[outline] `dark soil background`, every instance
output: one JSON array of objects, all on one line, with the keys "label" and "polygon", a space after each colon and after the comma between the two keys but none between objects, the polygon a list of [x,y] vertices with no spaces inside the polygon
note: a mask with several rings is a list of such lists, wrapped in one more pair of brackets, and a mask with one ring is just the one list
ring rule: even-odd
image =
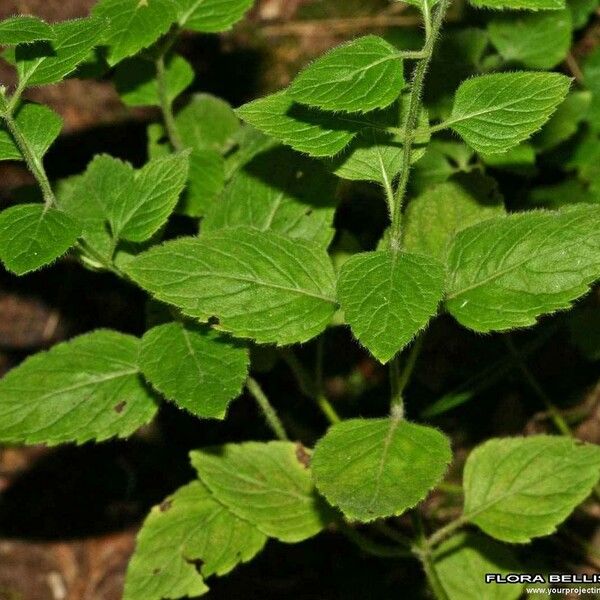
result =
[{"label": "dark soil background", "polygon": [[[0,448],[0,600],[119,600],[137,528],[151,506],[193,477],[186,455],[190,449],[208,444],[270,437],[249,397],[234,401],[227,423],[201,422],[166,405],[154,423],[129,441],[61,448]],[[180,48],[197,70],[196,88],[222,95],[234,105],[286,84],[301,64],[340,41],[363,32],[416,25],[414,14],[381,0],[258,0],[247,22],[223,37],[186,36]],[[63,261],[49,269],[18,279],[0,270],[0,376],[28,355],[82,332],[102,326],[140,335],[145,321],[143,294],[112,277],[88,272],[73,262]],[[262,554],[227,577],[212,581],[208,600],[357,600],[422,597],[422,577],[417,562],[369,558],[333,532],[292,547],[270,542]],[[45,160],[52,180],[82,171],[95,152],[107,152],[140,165],[145,159],[145,125],[158,116],[152,111],[125,109],[109,82],[71,80],[32,92],[30,98],[50,104],[65,120],[64,132]],[[549,329],[547,344],[527,358],[529,365],[560,408],[578,416],[578,436],[600,443],[600,390],[597,367],[580,356],[558,316],[513,339],[521,347]],[[548,417],[515,368],[501,382],[487,387],[473,402],[432,422],[452,435],[459,464],[472,446],[488,436],[547,430]],[[411,415],[489,364],[506,360],[506,350],[498,339],[477,337],[457,327],[451,319],[439,318],[433,325],[409,391]],[[361,352],[344,329],[327,334],[325,375],[329,396],[343,414],[367,416],[384,413],[388,387],[384,370]],[[574,517],[558,535],[526,549],[523,555],[530,560],[545,557],[547,564],[584,572],[600,570],[600,559],[582,549],[582,543],[598,547],[600,506]],[[263,384],[289,421],[290,430],[307,444],[327,426],[293,384],[286,367],[280,362]],[[337,219],[342,227],[359,235],[366,248],[374,243],[383,226],[386,210],[371,188],[354,187],[345,194]],[[55,21],[86,15],[94,0],[0,0],[0,19],[15,13],[30,13]],[[5,207],[17,199],[16,189],[33,181],[20,164],[0,163],[0,203]],[[459,497],[432,495],[424,509],[433,522],[441,522],[458,511]],[[596,43],[600,26],[595,22],[581,39],[573,54],[585,53]],[[11,84],[14,73],[1,64],[0,81]],[[309,343],[302,351],[303,359],[311,361],[315,348]],[[595,292],[584,302],[600,306],[600,293]],[[508,190],[515,182],[501,181]]]}]

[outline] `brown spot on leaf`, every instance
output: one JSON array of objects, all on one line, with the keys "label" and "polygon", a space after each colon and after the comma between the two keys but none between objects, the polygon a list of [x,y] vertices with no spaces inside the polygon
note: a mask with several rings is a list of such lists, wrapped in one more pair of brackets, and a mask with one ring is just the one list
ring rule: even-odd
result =
[{"label": "brown spot on leaf", "polygon": [[114,408],[115,412],[119,414],[121,414],[123,411],[126,405],[126,401],[120,401]]},{"label": "brown spot on leaf", "polygon": [[296,445],[295,451],[297,460],[306,468],[309,468],[310,464],[310,455],[305,448],[299,441]]},{"label": "brown spot on leaf", "polygon": [[170,499],[166,499],[168,500],[163,501],[159,506],[160,511],[164,513],[165,512],[169,510],[172,506],[173,502]]}]

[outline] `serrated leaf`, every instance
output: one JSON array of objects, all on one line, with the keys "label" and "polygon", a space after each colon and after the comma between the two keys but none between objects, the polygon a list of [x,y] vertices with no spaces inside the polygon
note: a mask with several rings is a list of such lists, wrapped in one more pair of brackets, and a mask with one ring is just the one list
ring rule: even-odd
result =
[{"label": "serrated leaf", "polygon": [[297,443],[273,441],[268,443],[250,442],[213,447],[191,452],[191,460],[202,481],[218,501],[224,505],[235,515],[253,524],[266,535],[284,542],[293,543],[312,537],[326,526],[331,517],[328,509],[316,493],[311,478],[310,471],[304,462],[308,459],[307,451]]},{"label": "serrated leaf", "polygon": [[37,17],[26,15],[17,15],[0,22],[0,46],[7,46],[46,40],[52,40],[56,37],[52,27]]},{"label": "serrated leaf", "polygon": [[215,203],[222,193],[225,186],[225,162],[220,153],[215,150],[201,148],[192,150],[189,159],[189,168],[188,187],[177,208],[178,213],[193,217],[204,216]]},{"label": "serrated leaf", "polygon": [[453,111],[448,123],[476,152],[491,153],[505,151],[525,140],[545,123],[565,97],[569,89],[570,81],[566,76],[556,73],[528,72],[515,72],[513,73],[497,73],[473,78],[463,83],[456,93]]},{"label": "serrated leaf", "polygon": [[52,84],[60,81],[70,74],[74,72],[78,65],[88,58],[92,49],[102,41],[106,26],[106,22],[92,18],[88,18],[62,22],[53,26],[54,38],[51,42],[42,41],[27,45],[18,46],[8,54],[7,58],[16,64],[21,85],[36,86]]},{"label": "serrated leaf", "polygon": [[357,39],[335,48],[308,66],[297,76],[288,89],[288,95],[297,102],[327,110],[353,112],[365,112],[389,106],[398,98],[404,85],[403,63],[396,48],[379,36],[369,35]]},{"label": "serrated leaf", "polygon": [[184,314],[206,322],[215,318],[219,320],[219,327],[239,337],[250,337],[261,343],[285,344],[306,341],[321,332],[327,325],[335,309],[333,268],[325,250],[315,244],[253,229],[239,227],[205,234],[198,238],[183,238],[165,243],[139,255],[125,268],[130,277],[159,300],[179,307]]},{"label": "serrated leaf", "polygon": [[94,7],[92,11],[93,15],[110,21],[110,28],[106,34],[105,41],[109,47],[108,62],[112,67],[125,58],[133,55],[152,44],[168,31],[177,18],[178,7],[175,0],[100,0]]},{"label": "serrated leaf", "polygon": [[486,583],[485,574],[495,573],[505,576],[510,573],[521,573],[523,569],[509,548],[480,534],[472,533],[459,533],[441,544],[434,552],[435,569],[449,600],[503,600],[519,600],[523,591],[523,584],[498,585]]},{"label": "serrated leaf", "polygon": [[251,126],[244,124],[238,130],[230,139],[233,149],[225,158],[225,175],[227,180],[231,179],[235,173],[241,169],[257,155],[279,145],[277,141]]},{"label": "serrated leaf", "polygon": [[335,194],[338,181],[323,169],[319,163],[283,147],[278,147],[259,155],[235,175],[225,190],[221,198],[208,213],[202,224],[202,231],[207,232],[229,227],[250,226],[263,231],[272,231],[294,238],[309,240],[326,247],[332,240],[334,232],[332,224],[336,203]]},{"label": "serrated leaf", "polygon": [[[251,524],[237,517],[215,499],[201,482],[195,481],[181,488],[159,505],[154,507],[146,519],[137,539],[136,549],[129,564],[125,585],[124,600],[162,600],[166,598],[197,597],[209,590],[202,578],[215,574],[223,575],[232,570],[237,564],[251,560],[264,546],[267,538]],[[196,565],[199,561],[202,565],[199,573]]]},{"label": "serrated leaf", "polygon": [[316,157],[327,157],[335,155],[347,146],[360,129],[354,124],[333,113],[326,113],[296,103],[284,90],[244,105],[237,109],[237,114],[245,121],[251,125],[297,150]]},{"label": "serrated leaf", "polygon": [[7,443],[44,443],[50,445],[67,442],[81,443],[93,440],[99,441],[115,436],[126,437],[151,420],[156,411],[155,399],[140,377],[137,365],[139,339],[115,331],[99,330],[57,345],[46,352],[39,353],[27,359],[0,380],[0,439]]},{"label": "serrated leaf", "polygon": [[148,330],[142,339],[140,355],[140,368],[144,376],[161,394],[198,417],[223,419],[229,403],[240,394],[247,375],[249,358],[247,349],[207,327],[190,324],[176,323],[168,323]]},{"label": "serrated leaf", "polygon": [[565,8],[565,0],[470,0],[475,6],[496,9],[502,9],[531,10],[535,11],[540,10],[560,10]]},{"label": "serrated leaf", "polygon": [[387,362],[409,343],[436,313],[444,291],[444,268],[436,259],[412,254],[388,251],[378,251],[358,254],[352,257],[343,264],[338,281],[338,299],[344,311],[345,319],[350,325],[355,336],[380,362]]},{"label": "serrated leaf", "polygon": [[491,439],[472,451],[466,463],[464,473],[465,502],[464,517],[495,538],[512,543],[527,543],[533,538],[551,534],[588,495],[600,477],[600,447],[564,437],[536,436],[527,438]]},{"label": "serrated leaf", "polygon": [[35,270],[52,262],[67,252],[75,243],[81,231],[77,223],[65,213],[53,208],[46,210],[43,204],[22,204],[7,209],[0,213],[0,259],[8,270],[18,275],[22,275]]},{"label": "serrated leaf", "polygon": [[504,214],[503,199],[498,189],[498,185],[492,178],[476,173],[459,175],[449,181],[430,188],[409,203],[404,217],[403,238],[403,247],[406,251],[433,257],[446,264],[450,244],[457,232],[473,224]]},{"label": "serrated leaf", "polygon": [[534,69],[551,69],[560,63],[568,53],[572,40],[572,23],[570,11],[566,10],[528,13],[519,13],[496,16],[488,23],[488,31],[491,42],[505,61],[519,63],[524,66]]},{"label": "serrated leaf", "polygon": [[[123,60],[116,68],[114,81],[118,92],[123,102],[129,106],[160,106],[161,102],[158,86],[156,68],[154,63],[139,57]],[[194,81],[194,71],[188,62],[179,55],[170,55],[165,62],[165,83],[167,99],[171,103]]]},{"label": "serrated leaf", "polygon": [[560,213],[532,212],[511,215],[486,221],[468,228],[458,234],[449,255],[449,278],[447,284],[447,308],[460,323],[477,331],[504,330],[532,325],[540,315],[571,307],[573,301],[587,292],[590,284],[600,277],[600,207],[583,205]]},{"label": "serrated leaf", "polygon": [[228,30],[243,17],[253,4],[254,0],[176,0],[179,6],[178,21],[181,27],[204,33],[214,33]]},{"label": "serrated leaf", "polygon": [[378,419],[352,419],[333,425],[315,447],[311,465],[317,488],[331,504],[340,508],[349,519],[365,522],[388,516],[399,515],[422,500],[427,494],[442,478],[452,457],[449,440],[437,430],[394,418]]},{"label": "serrated leaf", "polygon": [[[32,103],[25,103],[18,108],[14,116],[15,121],[18,128],[26,139],[35,157],[40,161],[61,132],[63,122],[60,116],[46,106]],[[21,152],[3,121],[0,124],[0,160],[24,160]]]}]

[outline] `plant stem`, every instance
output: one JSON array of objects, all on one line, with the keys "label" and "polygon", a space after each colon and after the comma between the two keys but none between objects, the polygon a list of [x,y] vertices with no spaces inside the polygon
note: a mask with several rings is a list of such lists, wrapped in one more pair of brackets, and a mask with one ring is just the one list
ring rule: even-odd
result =
[{"label": "plant stem", "polygon": [[340,531],[350,540],[367,553],[376,556],[384,558],[410,557],[413,555],[409,548],[382,544],[374,541],[364,535],[346,523],[340,520],[338,524]]},{"label": "plant stem", "polygon": [[289,439],[281,421],[266,395],[256,380],[249,376],[246,382],[246,386],[250,394],[253,396],[263,413],[267,422],[279,440],[287,440]]},{"label": "plant stem", "polygon": [[172,104],[168,96],[168,88],[166,79],[165,60],[165,56],[163,52],[156,60],[157,85],[163,119],[169,140],[172,146],[175,151],[181,151],[184,147],[179,134],[176,124],[172,108]]},{"label": "plant stem", "polygon": [[400,366],[401,357],[400,353],[395,356],[390,363],[390,369],[391,405],[392,411],[394,415],[403,417],[403,393],[413,373],[419,355],[423,345],[424,335],[420,334],[414,341],[403,367]]},{"label": "plant stem", "polygon": [[443,586],[435,567],[435,564],[432,556],[431,549],[427,547],[423,547],[418,555],[420,559],[430,588],[437,600],[450,600]]},{"label": "plant stem", "polygon": [[432,548],[448,537],[457,530],[464,526],[467,522],[465,517],[462,514],[461,516],[451,521],[443,527],[434,532],[427,540],[427,547]]},{"label": "plant stem", "polygon": [[[415,68],[412,81],[405,129],[406,133],[403,149],[402,169],[395,196],[394,211],[392,218],[390,241],[390,248],[395,252],[399,251],[401,243],[401,233],[402,209],[407,190],[410,174],[413,144],[418,122],[425,76],[433,54],[433,50],[450,0],[440,0],[431,24],[426,23],[426,31],[428,35],[423,48],[424,57],[417,64]],[[427,5],[428,0],[424,0],[423,13],[425,20],[429,22],[429,11]]]}]

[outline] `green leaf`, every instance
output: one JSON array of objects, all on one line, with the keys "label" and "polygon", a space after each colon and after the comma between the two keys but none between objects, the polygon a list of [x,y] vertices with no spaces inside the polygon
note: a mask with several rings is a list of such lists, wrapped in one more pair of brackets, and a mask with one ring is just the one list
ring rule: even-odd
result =
[{"label": "green leaf", "polygon": [[569,0],[567,7],[571,12],[574,30],[580,29],[586,25],[590,17],[598,7],[598,0]]},{"label": "green leaf", "polygon": [[381,362],[387,362],[409,343],[437,312],[438,305],[443,296],[444,280],[444,269],[437,260],[419,255],[388,251],[358,253],[343,264],[338,283],[338,296],[347,321],[358,340]]},{"label": "green leaf", "polygon": [[545,123],[565,97],[569,89],[570,81],[566,76],[556,73],[528,72],[514,72],[491,74],[473,78],[464,82],[457,91],[452,114],[448,123],[476,151],[484,153],[503,152],[525,140]]},{"label": "green leaf", "polygon": [[322,331],[327,325],[335,310],[333,267],[325,250],[313,243],[281,236],[272,232],[240,227],[217,231],[194,238],[183,238],[163,244],[136,257],[125,269],[131,278],[161,301],[177,306],[187,315],[205,322],[218,319],[219,327],[239,337],[250,337],[261,343],[286,344],[307,341]]},{"label": "green leaf", "polygon": [[52,262],[61,256],[74,245],[80,232],[78,225],[66,214],[56,209],[50,209],[46,210],[43,204],[23,204],[9,208],[0,213],[0,259],[8,270],[18,275],[22,275],[35,270]]},{"label": "green leaf", "polygon": [[[215,574],[223,575],[232,570],[237,564],[248,561],[261,551],[267,538],[251,524],[237,517],[215,499],[201,482],[195,481],[181,488],[159,505],[153,508],[138,535],[136,549],[129,564],[125,585],[124,600],[162,600],[166,598],[193,597],[200,596],[209,590],[202,578]],[[198,573],[197,562],[202,565]]]},{"label": "green leaf", "polygon": [[496,573],[505,576],[510,573],[521,573],[523,569],[509,548],[480,534],[472,533],[459,533],[441,544],[434,552],[435,568],[449,600],[503,600],[517,600],[522,596],[523,584],[499,585],[486,583],[485,574]]},{"label": "green leaf", "polygon": [[253,524],[266,535],[284,542],[293,543],[312,537],[327,525],[330,515],[326,506],[316,493],[306,461],[309,457],[307,451],[299,443],[273,441],[268,443],[249,442],[202,449],[190,453],[192,463],[202,481],[218,501],[225,506],[235,515]]},{"label": "green leaf", "polygon": [[[61,132],[63,122],[60,116],[46,106],[27,102],[19,107],[14,117],[18,128],[26,139],[35,157],[40,161]],[[0,125],[0,160],[25,160],[14,140],[3,121]]]},{"label": "green leaf", "polygon": [[590,493],[600,477],[600,447],[564,437],[535,436],[527,438],[493,439],[473,450],[466,463],[464,473],[465,502],[464,511],[465,518],[493,537],[510,543],[527,543],[533,538],[551,534]]},{"label": "green leaf", "polygon": [[364,112],[389,106],[397,99],[404,85],[403,64],[396,48],[380,37],[370,35],[356,39],[333,49],[307,67],[297,76],[288,89],[288,95],[297,102],[327,110],[353,112]]},{"label": "green leaf", "polygon": [[225,172],[227,181],[238,171],[259,154],[279,145],[277,141],[251,126],[243,124],[232,137],[230,141],[233,147],[233,151],[229,152],[225,159]]},{"label": "green leaf", "polygon": [[[479,156],[486,165],[495,169],[502,170],[519,175],[526,176],[530,176],[535,174],[536,155],[534,147],[529,142],[524,142],[504,152],[488,154],[482,152]],[[561,109],[562,105],[551,118],[547,125],[553,120]],[[542,135],[543,130],[537,134]]]},{"label": "green leaf", "polygon": [[17,44],[28,43],[45,40],[55,40],[55,34],[51,26],[38,18],[33,16],[23,15],[17,15],[0,22],[0,46],[19,45]]},{"label": "green leaf", "polygon": [[504,214],[503,199],[493,178],[476,173],[461,174],[449,181],[430,188],[409,203],[405,215],[403,233],[403,246],[406,251],[433,257],[446,264],[450,244],[458,231],[481,221]]},{"label": "green leaf", "polygon": [[146,332],[142,340],[140,355],[140,368],[144,376],[159,392],[179,406],[202,418],[224,418],[229,402],[240,394],[247,375],[249,358],[247,350],[242,346],[233,342],[225,336],[206,327],[179,323],[168,323],[154,328]]},{"label": "green leaf", "polygon": [[359,130],[355,124],[344,119],[338,115],[327,113],[298,104],[284,91],[248,103],[237,109],[237,113],[243,120],[265,133],[279,140],[297,150],[316,157],[327,157],[335,155],[348,145]]},{"label": "green leaf", "polygon": [[570,10],[530,13],[518,13],[496,16],[488,23],[488,31],[491,42],[496,48],[504,60],[510,63],[514,62],[533,69],[551,69],[563,61],[569,50],[572,40],[572,22]]},{"label": "green leaf", "polygon": [[108,62],[111,66],[151,45],[170,29],[171,25],[176,21],[178,7],[175,0],[101,0],[93,7],[92,15],[108,20],[110,24],[105,40],[109,48]]},{"label": "green leaf", "polygon": [[[118,92],[123,102],[129,106],[160,106],[161,102],[156,75],[156,67],[154,63],[139,57],[123,60],[116,68],[114,81]],[[165,70],[166,96],[170,104],[194,81],[194,71],[188,62],[179,55],[170,55],[166,61]]]},{"label": "green leaf", "polygon": [[470,0],[475,6],[496,9],[520,9],[537,11],[538,10],[560,10],[565,8],[565,0]]},{"label": "green leaf", "polygon": [[254,0],[176,0],[179,6],[178,21],[181,27],[204,33],[214,33],[228,30],[243,17],[253,4]]},{"label": "green leaf", "polygon": [[202,224],[202,231],[207,232],[230,227],[249,225],[262,231],[272,231],[294,238],[309,240],[326,247],[332,240],[334,233],[332,224],[336,201],[335,196],[338,181],[317,162],[283,147],[278,147],[259,155],[235,175],[227,187],[219,202],[214,204]]},{"label": "green leaf", "polygon": [[317,488],[331,504],[340,508],[349,519],[365,522],[384,517],[399,515],[422,500],[427,494],[442,478],[452,457],[449,440],[436,429],[415,424],[396,418],[378,419],[352,419],[333,425],[315,447],[311,464]]},{"label": "green leaf", "polygon": [[48,445],[69,442],[81,443],[93,440],[99,441],[115,436],[126,437],[151,420],[156,411],[155,399],[140,377],[137,365],[139,342],[137,338],[113,331],[99,330],[55,346],[48,351],[34,355],[12,370],[0,380],[0,439],[6,443],[44,443]]},{"label": "green leaf", "polygon": [[222,156],[216,150],[200,148],[191,150],[189,161],[189,176],[188,187],[177,208],[177,212],[193,217],[204,216],[220,196],[225,186],[225,162]]},{"label": "green leaf", "polygon": [[571,307],[573,301],[587,292],[590,284],[600,277],[600,206],[582,205],[559,213],[541,211],[516,214],[483,222],[468,228],[458,234],[450,252],[447,308],[462,325],[481,332],[504,330],[532,325],[540,315]]},{"label": "green leaf", "polygon": [[34,86],[45,85],[59,82],[74,71],[78,65],[88,59],[92,49],[102,41],[106,28],[106,22],[92,18],[61,22],[53,26],[55,37],[51,42],[42,41],[27,45],[20,46],[8,53],[7,58],[16,63],[21,85]]}]

